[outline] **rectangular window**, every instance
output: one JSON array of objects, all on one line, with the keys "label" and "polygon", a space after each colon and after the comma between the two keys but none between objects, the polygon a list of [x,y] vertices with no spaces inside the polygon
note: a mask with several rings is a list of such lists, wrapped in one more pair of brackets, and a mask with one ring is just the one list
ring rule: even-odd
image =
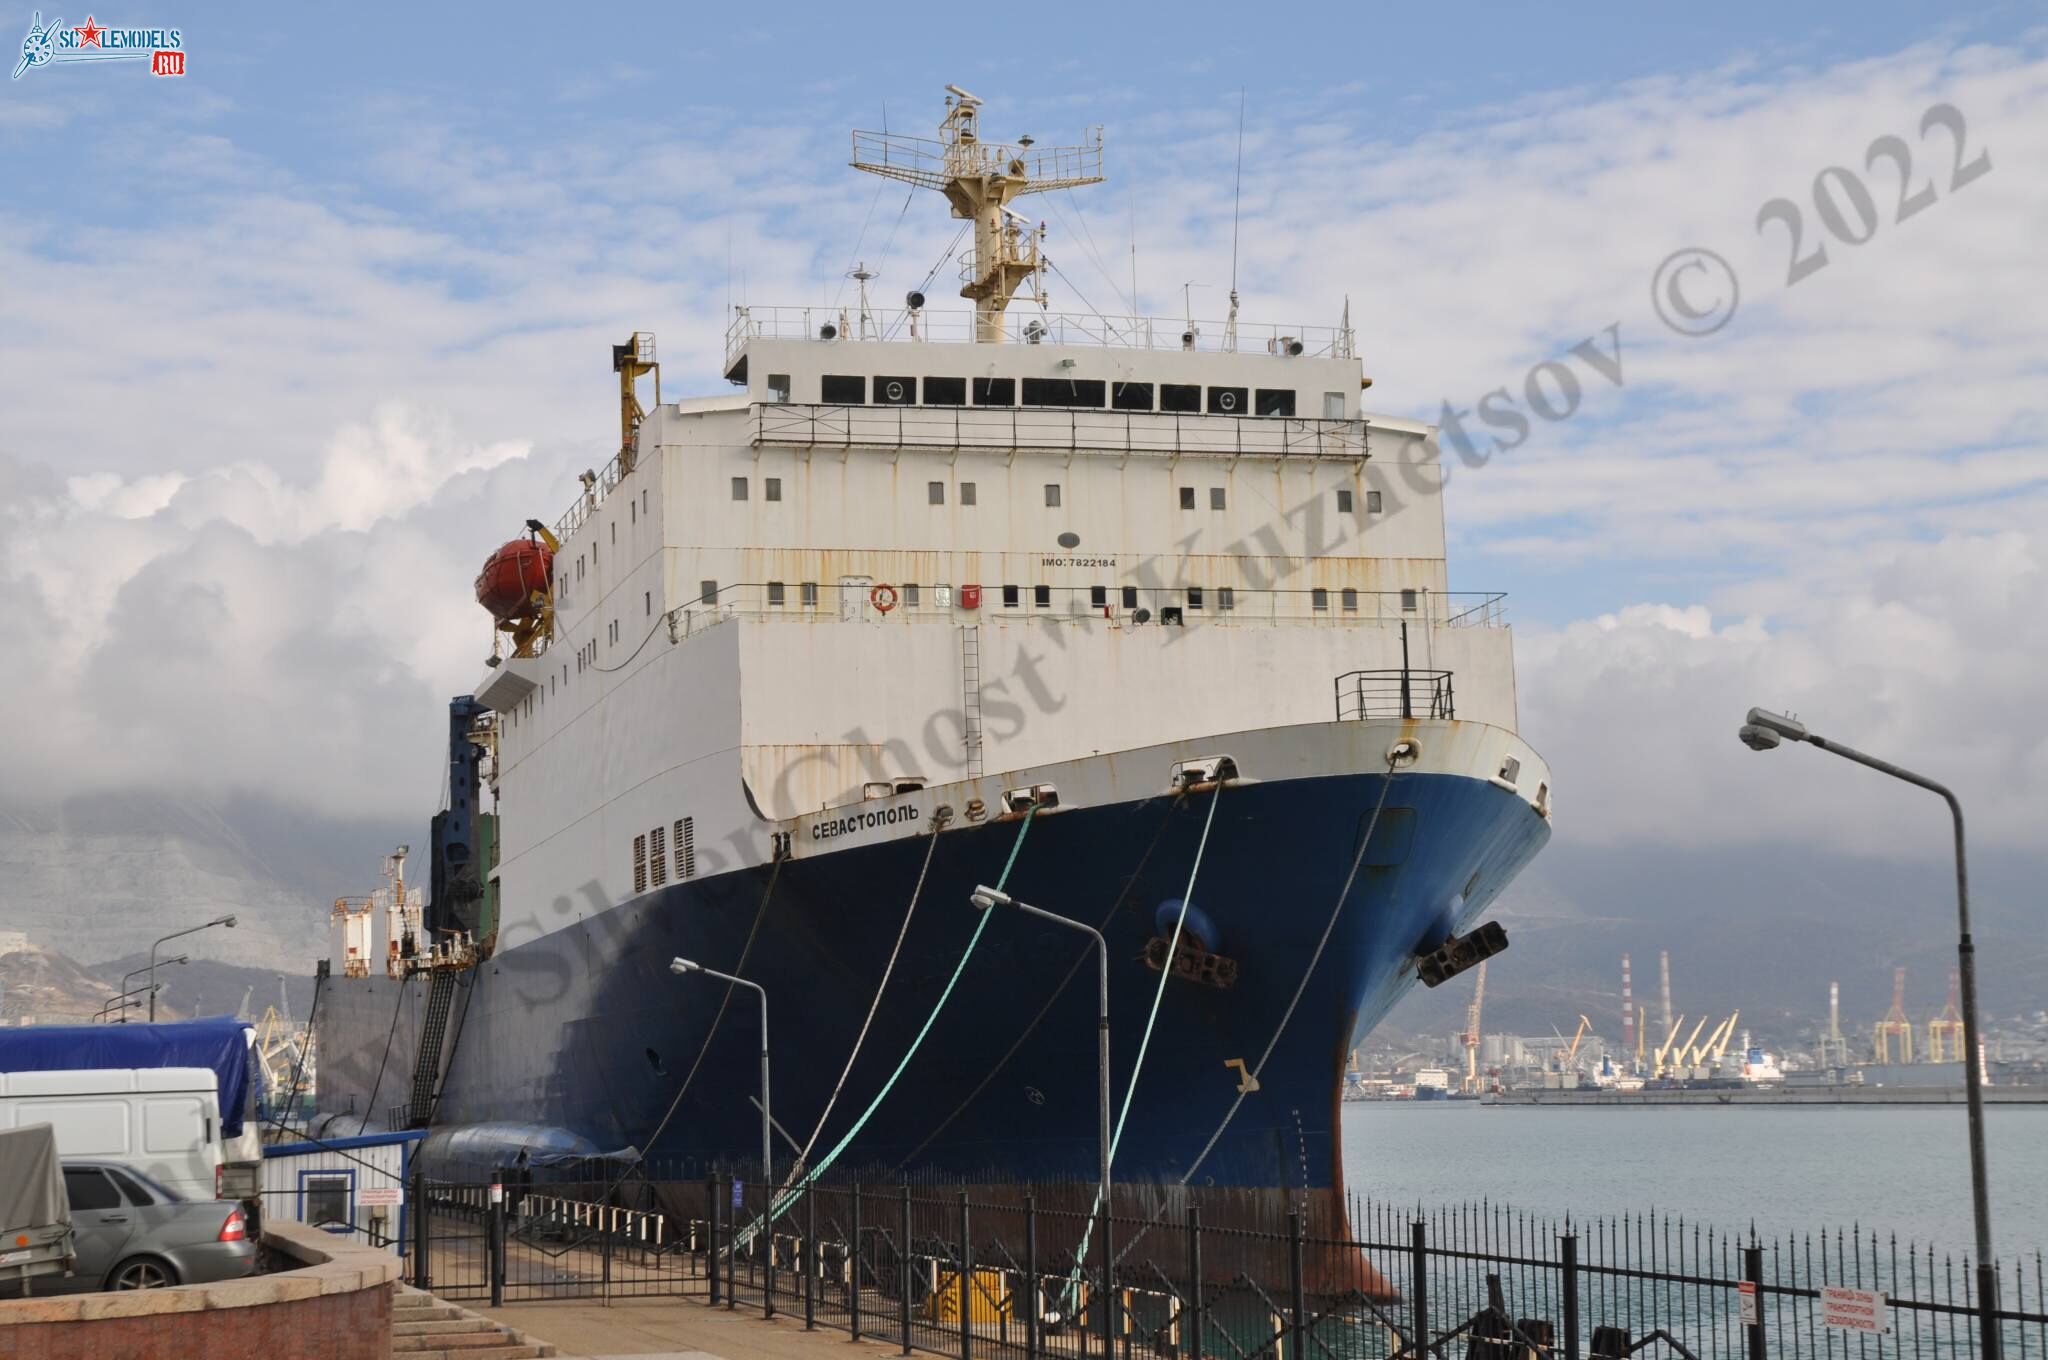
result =
[{"label": "rectangular window", "polygon": [[938,506],[946,504],[945,491],[945,483],[941,481],[930,481],[928,485],[928,504]]},{"label": "rectangular window", "polygon": [[1339,488],[1336,493],[1337,509],[1339,513],[1351,513],[1353,508],[1353,494],[1348,488]]},{"label": "rectangular window", "polygon": [[694,851],[694,817],[685,817],[674,822],[674,838],[673,843],[676,875],[680,880],[695,877],[696,865]]},{"label": "rectangular window", "polygon": [[651,616],[651,591],[643,593],[644,615]]},{"label": "rectangular window", "polygon": [[1226,508],[1226,492],[1224,487],[1212,487],[1210,491],[1210,509],[1215,510],[1222,510]]},{"label": "rectangular window", "polygon": [[745,476],[736,476],[731,479],[731,499],[736,502],[743,502],[749,500],[749,481]]},{"label": "rectangular window", "polygon": [[1126,609],[1135,609],[1138,604],[1138,589],[1133,586],[1123,586],[1121,590],[1122,607]]},{"label": "rectangular window", "polygon": [[1418,607],[1418,591],[1414,589],[1402,589],[1401,594],[1401,608],[1403,612],[1415,612]]},{"label": "rectangular window", "polygon": [[815,608],[818,604],[818,584],[814,582],[803,582],[800,586],[800,602],[803,607]]},{"label": "rectangular window", "polygon": [[1345,394],[1340,391],[1323,393],[1323,418],[1331,420],[1342,420],[1345,416]]},{"label": "rectangular window", "polygon": [[960,406],[966,403],[966,379],[957,377],[928,377],[923,380],[923,402],[927,405],[939,405]]},{"label": "rectangular window", "polygon": [[1179,505],[1182,510],[1193,510],[1196,506],[1196,496],[1195,489],[1191,487],[1181,487],[1179,491]]},{"label": "rectangular window", "polygon": [[1220,587],[1218,591],[1218,607],[1220,611],[1234,611],[1234,589],[1230,587]]},{"label": "rectangular window", "polygon": [[1058,484],[1045,484],[1044,488],[1045,498],[1045,505],[1052,508],[1056,508],[1062,505],[1062,487]]},{"label": "rectangular window", "polygon": [[352,1176],[343,1175],[308,1175],[304,1182],[304,1222],[313,1226],[350,1224],[350,1199]]},{"label": "rectangular window", "polygon": [[766,381],[767,402],[774,403],[788,403],[791,398],[791,380],[789,374],[768,374]]},{"label": "rectangular window", "polygon": [[915,400],[916,380],[911,377],[876,376],[873,380],[873,401],[879,405],[909,405]]},{"label": "rectangular window", "polygon": [[1051,604],[1051,587],[1047,585],[1037,585],[1033,587],[1034,606],[1040,608],[1048,608]]},{"label": "rectangular window", "polygon": [[629,522],[637,524],[638,506],[637,502],[629,501]]},{"label": "rectangular window", "polygon": [[904,607],[910,609],[919,607],[921,600],[921,587],[916,584],[906,584],[902,589]]},{"label": "rectangular window", "polygon": [[1366,509],[1368,513],[1379,513],[1382,509],[1382,493],[1377,490],[1369,490],[1366,494]]},{"label": "rectangular window", "polygon": [[616,522],[612,521],[609,526],[609,534],[610,540],[615,546],[616,542]]},{"label": "rectangular window", "polygon": [[1107,385],[1104,381],[1050,378],[1024,378],[1022,382],[1022,405],[1049,407],[1102,407],[1106,401]]},{"label": "rectangular window", "polygon": [[651,886],[658,887],[665,885],[667,878],[667,861],[665,841],[666,832],[664,827],[658,826],[649,832],[649,878]]},{"label": "rectangular window", "polygon": [[1276,417],[1293,417],[1296,409],[1296,392],[1292,389],[1258,389],[1255,394],[1254,413],[1259,416]]},{"label": "rectangular window", "polygon": [[1090,590],[1090,603],[1093,608],[1105,608],[1107,604],[1107,587],[1101,586],[1092,586]]},{"label": "rectangular window", "polygon": [[705,604],[716,604],[719,592],[718,581],[711,579],[700,580],[700,601]]},{"label": "rectangular window", "polygon": [[1150,383],[1125,382],[1116,384],[1111,388],[1111,407],[1117,410],[1151,412],[1154,406],[1154,386]]},{"label": "rectangular window", "polygon": [[786,587],[784,582],[768,582],[767,587],[767,604],[772,607],[778,607],[785,604]]},{"label": "rectangular window", "polygon": [[764,480],[764,499],[769,502],[780,502],[782,498],[782,488],[781,479],[771,477]]},{"label": "rectangular window", "polygon": [[1020,588],[1014,585],[1004,585],[1002,589],[1002,602],[1004,607],[1011,608],[1017,607],[1020,602]]},{"label": "rectangular window", "polygon": [[961,482],[959,490],[959,504],[963,506],[973,506],[977,504],[977,490],[975,482]]},{"label": "rectangular window", "polygon": [[1012,406],[1016,404],[1015,389],[1015,380],[1011,378],[977,378],[972,380],[973,403],[978,406]]},{"label": "rectangular window", "polygon": [[823,375],[820,380],[821,400],[826,404],[847,405],[864,404],[866,383],[863,377],[856,375]]},{"label": "rectangular window", "polygon": [[1347,612],[1357,612],[1359,601],[1358,591],[1354,588],[1344,588],[1341,592],[1341,608]]},{"label": "rectangular window", "polygon": [[1247,413],[1249,394],[1248,388],[1227,386],[1210,386],[1208,390],[1207,410],[1211,414],[1242,415]]},{"label": "rectangular window", "polygon": [[1204,588],[1190,586],[1187,591],[1187,608],[1191,610],[1199,610],[1203,608],[1204,602]]},{"label": "rectangular window", "polygon": [[1325,611],[1329,608],[1328,590],[1324,588],[1314,588],[1311,592],[1311,604],[1312,610]]},{"label": "rectangular window", "polygon": [[635,893],[645,892],[647,887],[647,837],[643,834],[633,838],[633,880]]},{"label": "rectangular window", "polygon": [[1184,413],[1198,413],[1201,409],[1201,386],[1193,384],[1161,384],[1159,390],[1159,410],[1163,412]]}]

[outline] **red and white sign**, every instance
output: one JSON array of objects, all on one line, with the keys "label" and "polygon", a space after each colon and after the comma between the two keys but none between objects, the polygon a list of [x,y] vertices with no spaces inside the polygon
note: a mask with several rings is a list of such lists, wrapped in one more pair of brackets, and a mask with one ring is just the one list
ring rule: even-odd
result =
[{"label": "red and white sign", "polygon": [[1741,1281],[1739,1285],[1739,1321],[1742,1326],[1760,1326],[1760,1309],[1757,1283],[1750,1281]]},{"label": "red and white sign", "polygon": [[403,1204],[403,1186],[366,1186],[356,1192],[356,1202],[359,1206],[374,1207],[395,1207]]},{"label": "red and white sign", "polygon": [[1890,1332],[1887,1296],[1879,1291],[1825,1285],[1820,1292],[1823,1326],[1869,1333],[1886,1333]]},{"label": "red and white sign", "polygon": [[168,50],[158,50],[151,53],[151,73],[156,76],[172,76],[181,77],[186,75],[184,51]]}]

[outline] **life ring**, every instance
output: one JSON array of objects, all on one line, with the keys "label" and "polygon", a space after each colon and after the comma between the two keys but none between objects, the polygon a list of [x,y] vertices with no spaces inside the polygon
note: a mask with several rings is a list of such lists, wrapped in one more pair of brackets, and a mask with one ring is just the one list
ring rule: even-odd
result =
[{"label": "life ring", "polygon": [[877,584],[870,590],[870,603],[879,612],[885,614],[895,608],[898,600],[898,592],[891,584]]}]

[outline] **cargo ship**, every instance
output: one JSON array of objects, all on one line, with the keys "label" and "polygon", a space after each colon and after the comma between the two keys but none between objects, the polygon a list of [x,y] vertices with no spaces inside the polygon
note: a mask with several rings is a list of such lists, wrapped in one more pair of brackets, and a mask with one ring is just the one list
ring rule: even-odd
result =
[{"label": "cargo ship", "polygon": [[1012,205],[1102,179],[1100,130],[1070,148],[983,140],[981,100],[950,86],[937,138],[855,132],[853,167],[941,194],[960,223],[961,313],[932,309],[920,288],[890,309],[871,307],[865,268],[846,308],[733,307],[714,395],[665,396],[652,335],[614,346],[622,440],[610,463],[583,473],[566,514],[528,525],[489,558],[476,586],[494,645],[476,685],[448,709],[449,804],[432,826],[429,894],[404,884],[402,856],[378,901],[341,900],[316,1019],[323,1129],[429,1126],[423,1157],[451,1176],[526,1157],[614,1155],[750,1171],[761,1159],[759,999],[671,963],[680,958],[757,983],[768,999],[777,1180],[853,1173],[1006,1185],[1093,1183],[1099,1166],[1094,942],[1003,903],[1023,902],[1099,930],[1107,944],[1118,1210],[1151,1206],[1176,1186],[1236,1187],[1249,1214],[1343,1203],[1338,1121],[1346,1054],[1421,974],[1444,977],[1500,939],[1475,924],[1550,835],[1550,772],[1517,731],[1513,657],[1501,596],[1449,591],[1437,443],[1430,425],[1371,413],[1347,301],[1336,327],[1239,323],[1161,320],[1053,310],[1046,231]]}]

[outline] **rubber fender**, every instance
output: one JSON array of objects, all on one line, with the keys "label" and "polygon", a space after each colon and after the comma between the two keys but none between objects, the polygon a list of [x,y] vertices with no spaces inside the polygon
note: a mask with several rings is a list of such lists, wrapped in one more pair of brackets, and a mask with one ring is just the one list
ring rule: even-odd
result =
[{"label": "rubber fender", "polygon": [[[1202,950],[1212,952],[1217,948],[1219,937],[1211,921],[1199,906],[1189,906],[1181,926],[1183,939],[1191,937],[1194,944]],[[1182,899],[1168,899],[1160,903],[1155,912],[1155,927],[1157,934],[1170,940],[1182,909]]]}]

